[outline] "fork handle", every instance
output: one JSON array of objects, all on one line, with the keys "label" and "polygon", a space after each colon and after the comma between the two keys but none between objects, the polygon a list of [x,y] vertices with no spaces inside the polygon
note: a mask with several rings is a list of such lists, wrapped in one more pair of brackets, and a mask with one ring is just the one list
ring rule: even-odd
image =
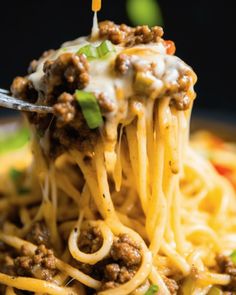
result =
[{"label": "fork handle", "polygon": [[7,108],[21,111],[34,112],[35,112],[43,114],[52,113],[54,112],[52,107],[45,106],[41,106],[29,103],[4,94],[1,94],[0,92],[0,106]]}]

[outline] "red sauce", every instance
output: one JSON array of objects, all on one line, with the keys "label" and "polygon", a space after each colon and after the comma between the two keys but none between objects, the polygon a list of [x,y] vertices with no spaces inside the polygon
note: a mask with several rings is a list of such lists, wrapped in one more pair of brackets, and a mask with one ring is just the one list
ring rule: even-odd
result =
[{"label": "red sauce", "polygon": [[236,182],[233,170],[230,168],[217,163],[218,164],[214,163],[213,164],[218,173],[223,176],[227,178],[233,185],[236,190]]},{"label": "red sauce", "polygon": [[167,54],[172,55],[176,52],[176,50],[175,43],[173,41],[169,40],[165,40],[164,43],[165,46],[167,51]]}]

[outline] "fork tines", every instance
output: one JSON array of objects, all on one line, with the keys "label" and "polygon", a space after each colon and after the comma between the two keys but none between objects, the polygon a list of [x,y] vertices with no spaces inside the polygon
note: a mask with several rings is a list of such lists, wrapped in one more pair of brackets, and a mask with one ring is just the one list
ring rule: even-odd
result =
[{"label": "fork tines", "polygon": [[5,89],[0,88],[0,93],[7,94],[9,94],[9,91]]}]

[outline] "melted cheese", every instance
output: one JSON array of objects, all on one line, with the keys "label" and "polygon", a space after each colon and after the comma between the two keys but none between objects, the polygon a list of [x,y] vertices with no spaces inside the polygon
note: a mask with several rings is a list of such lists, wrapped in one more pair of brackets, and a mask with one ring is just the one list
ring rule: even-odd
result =
[{"label": "melted cheese", "polygon": [[[125,48],[119,45],[114,45],[115,49],[115,52],[108,55],[106,57],[89,61],[89,70],[90,80],[88,85],[84,90],[89,92],[102,93],[110,99],[115,107],[113,112],[106,114],[106,124],[104,129],[107,137],[111,142],[111,147],[107,148],[112,151],[114,141],[116,140],[118,124],[127,120],[128,116],[128,100],[134,93],[134,71],[130,70],[126,75],[120,75],[114,72],[114,66],[115,60],[118,54],[123,53],[130,56],[132,62],[140,68],[148,68],[152,63],[152,72],[149,70],[142,72],[152,84],[150,88],[155,91],[155,99],[164,88],[166,84],[176,83],[182,71],[190,69],[182,60],[175,56],[167,55],[165,47],[162,42],[152,44],[143,44],[135,46],[131,48]],[[66,52],[74,53],[78,52],[80,48],[88,44],[95,46],[99,46],[103,40],[95,39],[91,39],[87,37],[82,37],[72,41],[64,43],[61,48],[60,48],[45,59],[42,59],[39,64],[36,72],[30,75],[29,79],[33,82],[35,89],[40,90],[41,81],[44,74],[43,71],[43,65],[46,59],[53,60],[57,59],[59,56]]]},{"label": "melted cheese", "polygon": [[91,36],[92,39],[96,39],[98,37],[99,33],[99,29],[98,22],[97,13],[95,10],[93,20],[93,25],[92,29]]}]

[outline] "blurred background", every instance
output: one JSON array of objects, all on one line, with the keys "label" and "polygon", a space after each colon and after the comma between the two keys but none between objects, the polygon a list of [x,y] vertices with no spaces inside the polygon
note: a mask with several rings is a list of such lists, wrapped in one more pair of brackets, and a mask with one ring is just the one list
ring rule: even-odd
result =
[{"label": "blurred background", "polygon": [[[170,39],[175,41],[177,49],[177,55],[193,67],[198,76],[198,81],[196,89],[198,95],[194,110],[214,110],[219,113],[223,112],[236,118],[235,69],[236,19],[233,0],[214,1],[210,0],[125,0],[103,0],[103,7],[99,15],[99,20],[110,19],[118,23],[125,23],[132,25],[147,23],[151,25],[158,24],[164,27],[165,39]],[[1,45],[0,50],[0,87],[9,89],[12,79],[17,75],[25,75],[29,62],[33,59],[39,57],[43,51],[52,48],[57,48],[66,40],[71,40],[90,33],[93,16],[90,10],[91,0],[10,0],[6,1],[2,0],[0,6],[1,13],[0,24]],[[6,114],[6,111],[0,110],[0,114]]]}]

